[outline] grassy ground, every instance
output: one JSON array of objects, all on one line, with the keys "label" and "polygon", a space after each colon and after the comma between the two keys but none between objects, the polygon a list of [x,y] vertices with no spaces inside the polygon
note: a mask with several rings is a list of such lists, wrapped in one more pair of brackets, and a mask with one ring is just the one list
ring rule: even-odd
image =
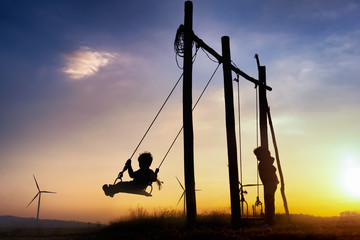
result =
[{"label": "grassy ground", "polygon": [[186,227],[186,219],[178,213],[172,211],[153,215],[134,212],[134,214],[127,219],[120,220],[112,223],[108,226],[99,228],[76,230],[54,229],[42,229],[38,231],[32,229],[28,229],[0,231],[0,239],[92,239],[120,239],[125,240],[138,239],[165,239],[169,240],[174,239],[191,239],[200,240],[204,239],[219,240],[227,239],[246,240],[260,239],[277,240],[290,239],[294,240],[303,239],[318,239],[325,240],[329,239],[350,240],[360,239],[360,216],[334,217],[316,217],[305,215],[291,215],[291,223],[288,223],[285,215],[276,215],[277,224],[272,227],[264,228],[261,221],[252,219],[244,220],[244,226],[238,229],[232,229],[230,221],[230,216],[226,214],[218,213],[217,212],[198,216],[197,223],[193,228]]}]

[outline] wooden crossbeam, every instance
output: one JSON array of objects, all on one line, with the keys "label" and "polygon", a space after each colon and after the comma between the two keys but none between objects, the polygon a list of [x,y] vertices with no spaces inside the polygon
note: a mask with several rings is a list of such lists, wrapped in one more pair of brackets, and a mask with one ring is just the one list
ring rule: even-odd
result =
[{"label": "wooden crossbeam", "polygon": [[[193,33],[193,38],[196,43],[205,50],[213,56],[221,63],[223,63],[224,62],[223,57],[219,54],[213,49],[204,42],[204,41],[194,34]],[[231,70],[235,72],[237,74],[241,76],[247,80],[257,85],[261,85],[262,83],[258,80],[248,75],[232,64],[231,65]],[[267,86],[265,86],[266,90],[272,91],[271,90],[273,89],[271,87]]]}]

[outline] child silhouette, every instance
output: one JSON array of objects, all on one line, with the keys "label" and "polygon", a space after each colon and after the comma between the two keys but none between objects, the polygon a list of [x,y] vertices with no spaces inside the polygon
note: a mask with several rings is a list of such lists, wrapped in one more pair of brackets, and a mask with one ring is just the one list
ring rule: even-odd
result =
[{"label": "child silhouette", "polygon": [[133,171],[131,163],[131,159],[127,160],[123,171],[119,173],[120,180],[124,171],[125,172],[127,169],[130,177],[133,178],[133,181],[122,182],[122,181],[118,183],[113,185],[109,184],[109,185],[106,184],[102,187],[106,195],[112,197],[117,193],[121,192],[130,193],[134,193],[143,194],[147,196],[152,196],[144,190],[155,181],[159,185],[160,190],[161,182],[157,178],[157,174],[159,171],[158,167],[155,171],[150,169],[151,164],[153,159],[150,152],[143,152],[138,158],[139,166],[139,170]]},{"label": "child silhouette", "polygon": [[260,178],[264,186],[265,213],[265,224],[272,225],[274,224],[275,207],[274,204],[275,199],[274,198],[275,192],[277,188],[277,184],[279,183],[278,179],[276,175],[276,169],[273,165],[274,159],[270,154],[269,150],[261,146],[255,149],[254,148],[254,153],[259,161],[258,168]]}]

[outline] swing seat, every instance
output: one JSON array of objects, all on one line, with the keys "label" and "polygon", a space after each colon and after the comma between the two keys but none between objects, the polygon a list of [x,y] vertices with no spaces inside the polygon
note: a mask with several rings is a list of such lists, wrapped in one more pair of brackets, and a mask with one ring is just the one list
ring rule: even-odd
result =
[{"label": "swing seat", "polygon": [[143,195],[148,197],[152,197],[152,194],[151,193],[146,191],[146,190],[130,189],[129,190],[123,191],[120,192],[125,193],[132,194]]},{"label": "swing seat", "polygon": [[141,195],[149,197],[153,196],[152,195],[152,190],[153,188],[151,184],[147,185],[151,187],[150,192],[147,192],[146,190],[147,186],[145,189],[134,184],[127,182],[120,182],[120,183],[113,185],[109,184],[111,185],[104,184],[102,188],[106,196],[108,196],[112,197],[117,193],[124,193]]}]

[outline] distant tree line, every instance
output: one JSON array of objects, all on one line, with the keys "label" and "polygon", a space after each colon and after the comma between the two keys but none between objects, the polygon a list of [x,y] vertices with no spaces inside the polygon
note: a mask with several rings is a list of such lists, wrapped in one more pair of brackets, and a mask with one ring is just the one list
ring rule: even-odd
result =
[{"label": "distant tree line", "polygon": [[342,217],[347,217],[352,216],[352,217],[356,216],[360,216],[360,212],[356,211],[343,211],[345,212],[341,212],[340,215]]}]

